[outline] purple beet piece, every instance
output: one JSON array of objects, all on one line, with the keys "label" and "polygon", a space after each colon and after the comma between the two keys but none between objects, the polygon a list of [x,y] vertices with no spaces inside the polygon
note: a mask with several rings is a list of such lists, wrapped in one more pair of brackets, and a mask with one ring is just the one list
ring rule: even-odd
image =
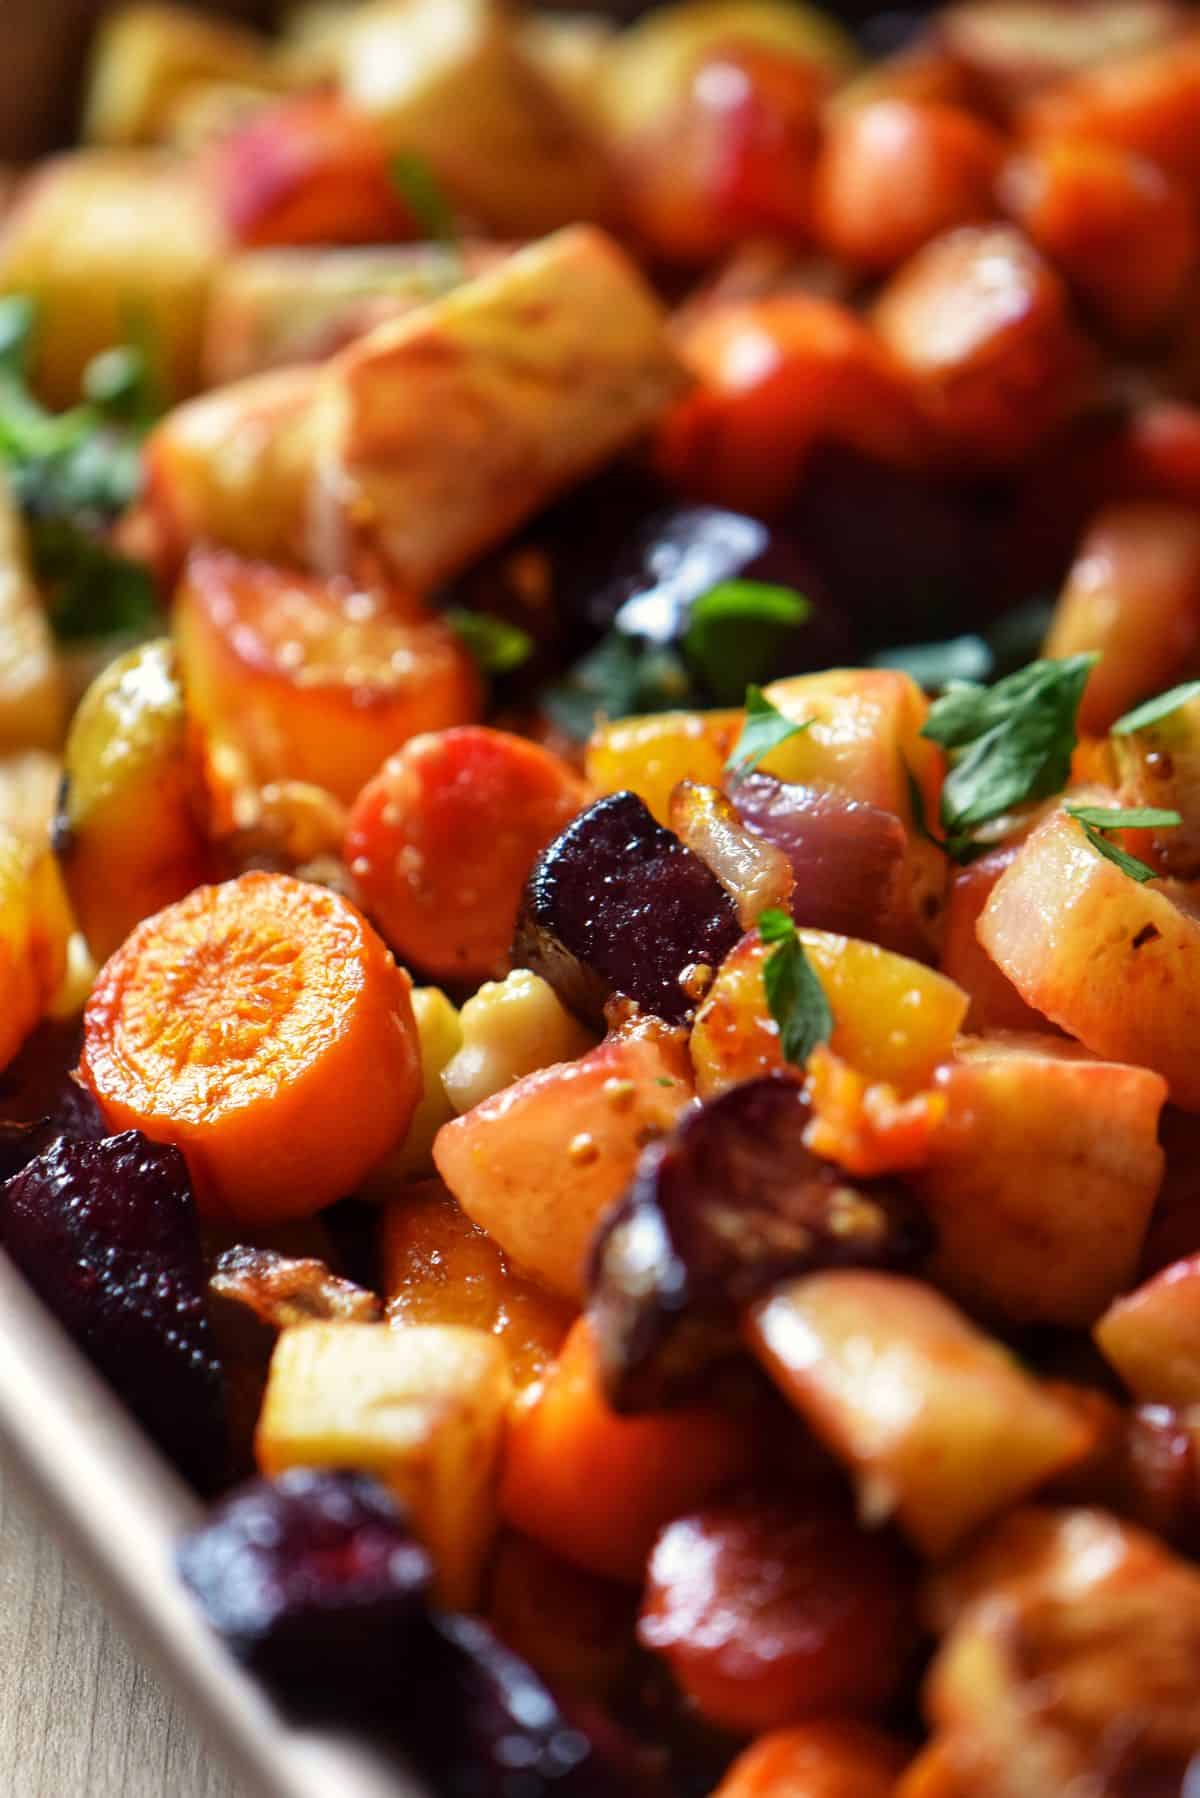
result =
[{"label": "purple beet piece", "polygon": [[240,1659],[283,1691],[324,1708],[358,1710],[395,1705],[415,1656],[425,1658],[429,1644],[427,1599],[433,1568],[426,1550],[416,1542],[392,1496],[377,1481],[350,1471],[296,1468],[274,1479],[248,1482],[215,1507],[207,1522],[183,1541],[177,1553],[180,1572],[210,1621]]},{"label": "purple beet piece", "polygon": [[645,1410],[694,1394],[700,1376],[735,1348],[737,1311],[783,1277],[839,1266],[898,1268],[915,1264],[931,1245],[924,1215],[898,1186],[884,1180],[851,1183],[840,1169],[814,1155],[803,1141],[811,1110],[801,1088],[783,1073],[743,1084],[684,1116],[669,1137],[645,1150],[629,1192],[605,1217],[594,1241],[589,1273],[589,1313],[608,1395],[618,1410]]},{"label": "purple beet piece", "polygon": [[99,1141],[109,1133],[91,1092],[74,1078],[64,1079],[54,1111],[29,1123],[0,1122],[0,1181],[6,1180],[22,1170],[29,1162],[63,1139]]},{"label": "purple beet piece", "polygon": [[704,863],[658,823],[635,793],[621,792],[603,798],[579,815],[538,858],[527,884],[513,952],[514,965],[528,967],[551,983],[566,1006],[590,1022],[601,1022],[604,1002],[615,993],[632,998],[644,1009],[673,1022],[683,1022],[696,1002],[680,982],[688,969],[702,965],[715,969],[742,935],[733,902]]},{"label": "purple beet piece", "polygon": [[205,1307],[206,1275],[187,1167],[178,1150],[130,1132],[100,1141],[60,1139],[0,1187],[0,1241],[32,1286],[161,1447],[194,1483],[208,1488],[222,1475],[226,1456],[223,1382]]}]

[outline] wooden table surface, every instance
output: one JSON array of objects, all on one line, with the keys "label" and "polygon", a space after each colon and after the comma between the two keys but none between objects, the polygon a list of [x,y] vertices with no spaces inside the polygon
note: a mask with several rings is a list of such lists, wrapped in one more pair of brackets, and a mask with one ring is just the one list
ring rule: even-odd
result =
[{"label": "wooden table surface", "polygon": [[141,1666],[112,1622],[0,1475],[0,1798],[238,1798],[238,1788],[176,1703]]}]

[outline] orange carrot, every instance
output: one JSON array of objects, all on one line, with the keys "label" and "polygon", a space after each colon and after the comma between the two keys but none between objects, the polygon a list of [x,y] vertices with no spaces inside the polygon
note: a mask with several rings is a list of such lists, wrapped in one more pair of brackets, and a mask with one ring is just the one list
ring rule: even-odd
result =
[{"label": "orange carrot", "polygon": [[503,731],[466,725],[420,736],[404,746],[363,789],[351,814],[344,852],[368,908],[397,954],[437,977],[479,980],[505,973],[522,890],[535,857],[586,804],[588,788],[563,760],[533,742]]},{"label": "orange carrot", "polygon": [[510,1533],[502,1537],[494,1557],[488,1617],[502,1639],[541,1673],[554,1689],[602,1701],[627,1669],[633,1653],[636,1596],[627,1586],[595,1577],[568,1563],[526,1537]]},{"label": "orange carrot", "polygon": [[501,1495],[501,1513],[514,1526],[578,1566],[610,1579],[639,1584],[656,1534],[670,1519],[752,1473],[757,1445],[747,1420],[714,1408],[694,1408],[624,1419],[609,1408],[601,1392],[593,1341],[585,1319],[576,1322],[532,1407],[513,1418]]},{"label": "orange carrot", "polygon": [[761,1737],[733,1764],[713,1798],[892,1798],[896,1778],[904,1765],[905,1751],[895,1740],[861,1723],[830,1719],[781,1730]]},{"label": "orange carrot", "polygon": [[137,1128],[155,1140],[174,1142],[186,1156],[203,1213],[252,1225],[308,1215],[347,1192],[404,1133],[421,1092],[419,1053],[408,977],[354,907],[332,892],[285,875],[254,872],[222,885],[203,887],[140,924],[102,969],[85,1012],[81,1070],[113,1131]]}]

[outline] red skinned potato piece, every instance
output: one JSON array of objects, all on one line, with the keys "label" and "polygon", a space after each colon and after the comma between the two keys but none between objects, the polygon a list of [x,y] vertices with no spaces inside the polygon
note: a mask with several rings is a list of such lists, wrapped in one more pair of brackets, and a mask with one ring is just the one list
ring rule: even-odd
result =
[{"label": "red skinned potato piece", "polygon": [[1167,1080],[1172,1101],[1186,1110],[1200,1110],[1200,1076],[1194,1048],[1200,1024],[1200,991],[1193,985],[1200,946],[1200,921],[1173,898],[1171,882],[1138,885],[1090,845],[1079,823],[1057,810],[1034,830],[994,888],[977,925],[981,943],[1026,1000],[1101,1057],[1154,1070]]},{"label": "red skinned potato piece", "polygon": [[400,958],[442,978],[479,981],[505,972],[524,886],[535,857],[587,803],[587,787],[560,757],[523,737],[479,726],[466,725],[415,737],[364,786],[349,818],[344,853],[365,905]]},{"label": "red skinned potato piece", "polygon": [[1170,685],[1187,671],[1200,645],[1200,512],[1186,504],[1140,502],[1109,506],[1095,517],[1081,543],[1056,606],[1043,654],[1060,659],[1082,652],[1097,652],[1101,659],[1090,675],[1079,712],[1080,729],[1100,735],[1135,702]]},{"label": "red skinned potato piece", "polygon": [[1200,43],[1193,33],[1182,41],[1153,47],[1124,57],[1118,57],[1071,80],[1055,84],[1033,100],[1018,119],[1022,134],[1036,142],[1079,140],[1116,146],[1143,156],[1177,179],[1194,197],[1200,189]]},{"label": "red skinned potato piece", "polygon": [[893,1514],[924,1555],[939,1557],[954,1548],[978,1526],[1087,1454],[1092,1434],[1078,1414],[1022,1370],[1001,1345],[979,1332],[950,1302],[926,1285],[891,1274],[842,1269],[795,1279],[752,1308],[745,1325],[748,1344],[817,1435],[855,1474],[863,1514],[878,1521]]},{"label": "red skinned potato piece", "polygon": [[416,734],[467,721],[480,707],[480,684],[473,662],[455,632],[434,616],[395,610],[390,599],[266,564],[246,562],[227,554],[200,553],[189,562],[174,613],[175,640],[192,713],[213,742],[232,751],[251,784],[298,779],[326,789],[349,804],[388,755]]},{"label": "red skinned potato piece", "polygon": [[795,1725],[762,1736],[734,1762],[712,1798],[893,1798],[895,1783],[909,1752],[901,1743],[862,1723],[838,1719]]},{"label": "red skinned potato piece", "polygon": [[882,343],[921,399],[942,458],[951,466],[969,465],[986,470],[1013,468],[1075,411],[1086,396],[1094,357],[1071,319],[1067,294],[1061,279],[1021,233],[1006,225],[962,228],[934,239],[899,269],[881,293],[872,316]]},{"label": "red skinned potato piece", "polygon": [[662,1655],[694,1709],[710,1723],[744,1734],[775,1729],[803,1718],[880,1710],[895,1694],[903,1679],[913,1640],[912,1576],[904,1556],[889,1539],[865,1532],[846,1512],[813,1507],[794,1496],[767,1498],[750,1495],[676,1517],[661,1534],[652,1552],[638,1630],[641,1646]]},{"label": "red skinned potato piece", "polygon": [[1164,1080],[1145,1069],[1098,1061],[1074,1045],[1044,1037],[1000,1036],[962,1039],[954,1061],[936,1071],[933,1085],[947,1100],[945,1116],[931,1140],[928,1166],[914,1184],[938,1240],[929,1276],[968,1307],[1007,1322],[1087,1326],[1135,1275],[1138,1257],[1162,1176],[1164,1157],[1157,1140],[1158,1117],[1167,1096]]},{"label": "red skinned potato piece", "polygon": [[1104,1354],[1137,1398],[1171,1406],[1200,1405],[1200,1256],[1194,1255],[1167,1267],[1128,1295],[1116,1298],[1095,1326],[1094,1337]]},{"label": "red skinned potato piece", "polygon": [[1028,1005],[980,944],[976,933],[977,921],[998,879],[1015,857],[1019,844],[1004,844],[952,872],[948,888],[939,969],[971,995],[964,1028],[974,1033],[1001,1031],[1046,1032],[1050,1022]]},{"label": "red skinned potato piece", "polygon": [[441,1129],[433,1147],[439,1173],[468,1216],[492,1235],[516,1265],[569,1299],[583,1295],[586,1258],[598,1218],[628,1185],[644,1145],[667,1132],[694,1094],[686,1054],[680,1035],[656,1019],[628,1023],[579,1060],[554,1065],[522,1078]]}]

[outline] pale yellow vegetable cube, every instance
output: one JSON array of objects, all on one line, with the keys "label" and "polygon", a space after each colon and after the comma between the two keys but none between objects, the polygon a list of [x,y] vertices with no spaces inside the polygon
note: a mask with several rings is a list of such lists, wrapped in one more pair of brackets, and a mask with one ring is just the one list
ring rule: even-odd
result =
[{"label": "pale yellow vegetable cube", "polygon": [[59,745],[66,720],[62,681],[48,619],[29,565],[24,527],[4,479],[0,475],[0,752],[29,748],[51,749]]},{"label": "pale yellow vegetable cube", "polygon": [[443,1068],[441,1081],[452,1115],[461,1115],[522,1077],[554,1063],[574,1060],[595,1046],[596,1039],[566,1010],[546,980],[528,970],[518,968],[501,981],[487,982],[462,1006],[459,1043],[452,1059]]},{"label": "pale yellow vegetable cube", "polygon": [[232,82],[268,91],[281,85],[267,43],[249,31],[181,6],[152,3],[129,5],[110,14],[101,27],[93,52],[84,123],[84,136],[93,142],[111,145],[133,145],[158,141],[173,105],[185,89],[200,81]]}]

